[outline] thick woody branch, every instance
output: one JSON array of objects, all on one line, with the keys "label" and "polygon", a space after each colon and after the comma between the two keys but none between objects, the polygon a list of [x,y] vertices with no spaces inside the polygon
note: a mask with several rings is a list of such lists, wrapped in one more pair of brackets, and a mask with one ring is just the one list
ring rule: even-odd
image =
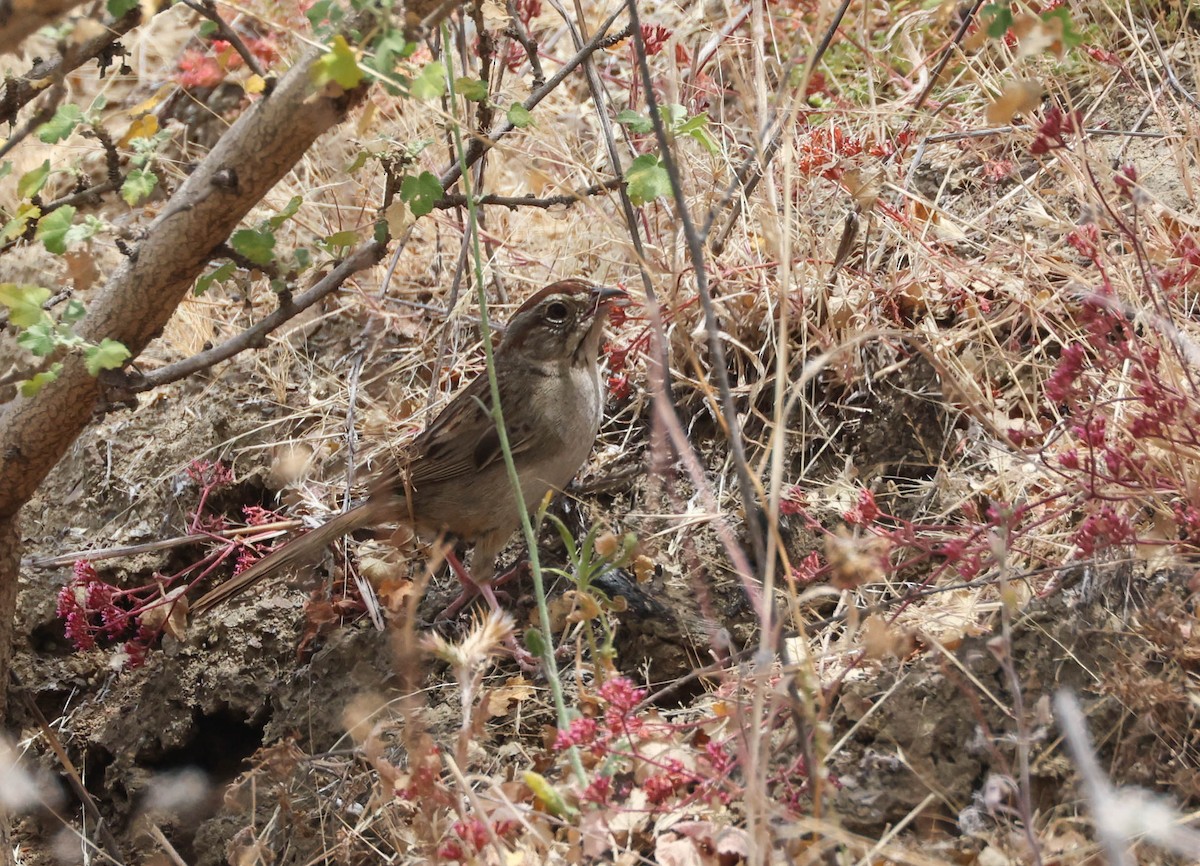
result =
[{"label": "thick woody branch", "polygon": [[[235,123],[148,228],[145,237],[89,304],[89,312],[75,329],[83,339],[95,344],[107,338],[122,342],[135,357],[158,335],[217,247],[222,244],[250,209],[288,172],[320,135],[338,123],[365,91],[365,87],[346,93],[314,92],[311,72],[321,52],[314,49],[303,56],[265,99],[258,102]],[[0,414],[0,519],[11,516],[24,504],[88,422],[102,390],[98,380],[87,372],[81,356],[66,357],[59,379],[32,397],[16,397]]]},{"label": "thick woody branch", "polygon": [[82,0],[8,0],[0,4],[0,52],[10,52],[16,50],[24,38],[78,6],[82,4]]},{"label": "thick woody branch", "polygon": [[358,247],[328,274],[303,293],[289,300],[282,300],[274,311],[234,337],[219,345],[180,361],[143,375],[128,373],[123,387],[130,392],[139,392],[182,379],[232,357],[244,350],[262,345],[267,335],[342,286],[346,280],[354,274],[378,263],[387,251],[385,245],[372,241]]}]

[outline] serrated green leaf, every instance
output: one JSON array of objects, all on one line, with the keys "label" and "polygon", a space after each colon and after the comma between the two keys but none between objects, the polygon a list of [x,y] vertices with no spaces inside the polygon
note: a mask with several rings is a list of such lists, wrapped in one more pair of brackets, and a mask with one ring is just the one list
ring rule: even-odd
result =
[{"label": "serrated green leaf", "polygon": [[405,176],[401,182],[400,195],[401,199],[406,202],[415,217],[426,215],[432,211],[436,202],[442,197],[444,191],[437,176],[427,171],[417,176]]},{"label": "serrated green leaf", "polygon": [[231,245],[236,252],[255,264],[265,266],[271,264],[274,260],[274,249],[276,241],[274,233],[268,230],[241,229],[232,235],[230,241]]},{"label": "serrated green leaf", "polygon": [[123,343],[105,337],[99,345],[89,347],[84,351],[85,365],[90,375],[96,376],[103,370],[109,370],[118,368],[132,355]]},{"label": "serrated green leaf", "polygon": [[348,230],[329,235],[324,239],[325,243],[331,247],[347,247],[352,246],[358,242],[359,237],[357,232],[352,230]]},{"label": "serrated green leaf", "polygon": [[139,0],[107,0],[106,7],[109,14],[114,18],[121,18],[128,13],[139,6]]},{"label": "serrated green leaf", "polygon": [[153,171],[140,169],[133,169],[128,174],[120,190],[121,197],[131,207],[136,205],[149,196],[159,182],[157,176]]},{"label": "serrated green leaf", "polygon": [[211,272],[198,278],[193,289],[193,296],[198,297],[202,295],[216,282],[222,282],[232,276],[237,266],[232,262],[226,262]]},{"label": "serrated green leaf", "polygon": [[65,205],[43,216],[39,221],[35,238],[42,242],[48,251],[57,255],[65,253],[67,246],[67,236],[77,209],[69,205]]},{"label": "serrated green leaf", "polygon": [[62,362],[55,362],[46,370],[38,373],[30,379],[21,381],[19,386],[21,395],[28,398],[35,396],[42,388],[58,379],[63,367]]},{"label": "serrated green leaf", "polygon": [[55,325],[47,316],[40,321],[36,322],[20,332],[17,337],[18,344],[38,357],[45,357],[54,352],[60,342],[57,338]]},{"label": "serrated green leaf", "polygon": [[643,134],[650,133],[653,129],[653,125],[650,119],[636,111],[630,109],[626,109],[619,112],[616,117],[616,122],[627,127],[632,131],[636,133]]},{"label": "serrated green leaf", "polygon": [[15,325],[22,328],[28,328],[48,318],[41,306],[52,296],[51,290],[42,287],[10,283],[0,283],[0,304],[8,308],[10,321]]},{"label": "serrated green leaf", "polygon": [[625,176],[627,192],[633,205],[640,206],[661,196],[670,194],[672,190],[668,173],[658,156],[653,154],[645,154],[636,158],[626,170]]},{"label": "serrated green leaf", "polygon": [[61,320],[65,323],[72,324],[81,320],[86,314],[86,307],[80,300],[72,298],[67,302],[61,315]]},{"label": "serrated green leaf", "polygon": [[315,83],[320,87],[332,82],[346,90],[357,88],[363,77],[363,72],[358,66],[356,54],[342,35],[338,34],[333,37],[330,43],[330,50],[317,60],[313,67],[312,76]]},{"label": "serrated green leaf", "polygon": [[423,67],[421,71],[412,81],[410,87],[410,95],[417,99],[430,99],[439,97],[445,92],[445,79],[446,73],[444,64],[440,61],[432,61]]},{"label": "serrated green leaf", "polygon": [[41,208],[26,201],[19,204],[15,215],[0,230],[0,239],[7,241],[13,240],[24,235],[28,227],[29,222],[37,220],[41,215]]},{"label": "serrated green leaf", "polygon": [[278,213],[268,220],[268,225],[273,229],[277,229],[285,222],[292,217],[298,212],[303,201],[303,196],[296,195],[291,198],[286,206]]},{"label": "serrated green leaf", "polygon": [[37,133],[39,140],[45,143],[56,143],[68,137],[83,119],[82,111],[79,106],[72,103],[59,106],[51,119],[39,127]]},{"label": "serrated green leaf", "polygon": [[38,167],[22,175],[18,182],[17,190],[19,199],[28,199],[40,192],[44,186],[50,172],[50,163],[48,159]]},{"label": "serrated green leaf", "polygon": [[524,128],[535,125],[531,112],[522,104],[518,102],[514,102],[508,108],[506,114],[506,119],[516,128]]},{"label": "serrated green leaf", "polygon": [[460,77],[455,80],[455,92],[460,95],[469,100],[479,102],[485,101],[488,97],[488,88],[487,83],[478,78],[464,77]]}]

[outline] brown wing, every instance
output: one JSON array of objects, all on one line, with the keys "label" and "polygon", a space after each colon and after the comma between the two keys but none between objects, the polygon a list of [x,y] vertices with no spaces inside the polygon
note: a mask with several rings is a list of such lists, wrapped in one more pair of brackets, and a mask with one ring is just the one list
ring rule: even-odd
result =
[{"label": "brown wing", "polygon": [[[502,459],[499,436],[489,411],[490,399],[488,378],[485,374],[478,377],[454,397],[436,418],[413,442],[408,476],[414,488],[474,476]],[[509,422],[508,429],[510,443],[514,456],[529,449],[532,438],[522,425]],[[513,401],[502,395],[501,402],[513,409]]]}]

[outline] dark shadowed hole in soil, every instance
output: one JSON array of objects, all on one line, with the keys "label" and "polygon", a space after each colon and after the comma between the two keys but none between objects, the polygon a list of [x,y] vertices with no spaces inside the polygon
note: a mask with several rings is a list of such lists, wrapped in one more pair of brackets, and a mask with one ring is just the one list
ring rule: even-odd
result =
[{"label": "dark shadowed hole in soil", "polygon": [[266,726],[271,718],[267,709],[253,718],[247,718],[234,710],[226,708],[211,714],[194,713],[193,736],[187,743],[165,752],[158,759],[147,761],[146,766],[159,772],[188,767],[195,767],[207,773],[211,782],[218,785],[230,781],[244,769],[244,763],[262,743]]}]

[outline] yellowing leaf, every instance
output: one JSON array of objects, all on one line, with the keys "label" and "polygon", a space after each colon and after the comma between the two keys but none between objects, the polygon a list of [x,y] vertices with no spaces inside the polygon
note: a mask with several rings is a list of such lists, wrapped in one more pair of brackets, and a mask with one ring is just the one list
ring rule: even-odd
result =
[{"label": "yellowing leaf", "polygon": [[255,74],[251,74],[243,84],[243,88],[246,93],[253,94],[257,94],[262,93],[265,89],[266,83],[262,76]]},{"label": "yellowing leaf", "polygon": [[154,114],[146,114],[133,121],[117,145],[122,148],[127,147],[132,140],[139,138],[150,138],[158,132],[159,126],[157,118]]},{"label": "yellowing leaf", "polygon": [[158,105],[165,96],[174,91],[176,85],[172,84],[160,87],[156,93],[128,111],[129,117],[138,117],[151,111],[158,106]]},{"label": "yellowing leaf", "polygon": [[312,69],[313,80],[319,87],[333,83],[346,90],[354,89],[361,81],[364,73],[358,66],[356,53],[341,34],[333,37],[330,44],[330,50],[317,60]]}]

